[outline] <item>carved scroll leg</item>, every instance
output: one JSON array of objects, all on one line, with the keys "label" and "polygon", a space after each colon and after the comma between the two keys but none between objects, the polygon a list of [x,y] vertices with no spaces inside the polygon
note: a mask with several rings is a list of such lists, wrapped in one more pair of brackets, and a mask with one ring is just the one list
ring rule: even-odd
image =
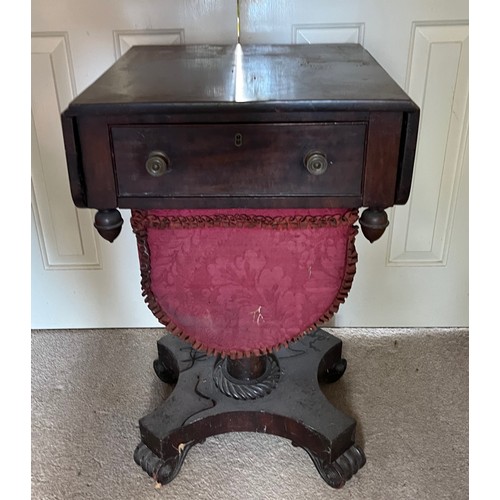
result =
[{"label": "carved scroll leg", "polygon": [[156,359],[153,364],[154,371],[160,380],[165,383],[173,385],[177,383],[179,375],[178,369],[166,363],[160,359]]},{"label": "carved scroll leg", "polygon": [[364,452],[359,446],[353,445],[333,462],[320,458],[306,449],[321,476],[327,484],[334,488],[342,488],[349,479],[355,474],[366,464],[366,458]]},{"label": "carved scroll leg", "polygon": [[[158,483],[166,484],[173,480],[179,472],[189,449],[208,437],[229,432],[262,432],[290,439],[293,445],[303,448],[310,456],[323,480],[332,487],[341,488],[365,463],[364,452],[354,444],[355,420],[337,409],[326,399],[318,384],[337,381],[345,369],[345,361],[342,357],[342,341],[324,331],[318,330],[294,344],[292,349],[283,348],[275,354],[259,359],[246,359],[229,362],[200,353],[177,337],[166,335],[158,342],[158,358],[154,366],[159,378],[169,383],[177,381],[170,396],[154,411],[140,420],[141,442],[134,454],[135,462]],[[283,394],[287,395],[287,405],[282,402]],[[302,397],[308,393],[307,401]],[[310,375],[316,371],[317,377]],[[248,379],[244,385],[242,379]]]},{"label": "carved scroll leg", "polygon": [[318,378],[321,383],[333,383],[339,380],[343,376],[345,372],[347,367],[347,363],[346,359],[342,358],[337,361],[333,363],[322,372],[319,373]]},{"label": "carved scroll leg", "polygon": [[166,459],[161,459],[142,442],[137,447],[134,453],[134,460],[145,472],[157,482],[163,485],[169,483],[176,477],[180,470],[184,461],[188,451],[196,443],[194,442],[183,444],[183,447]]}]

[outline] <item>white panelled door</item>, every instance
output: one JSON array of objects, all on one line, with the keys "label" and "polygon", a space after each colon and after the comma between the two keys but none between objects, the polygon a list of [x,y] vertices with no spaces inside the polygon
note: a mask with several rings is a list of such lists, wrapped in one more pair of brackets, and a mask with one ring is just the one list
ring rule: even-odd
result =
[{"label": "white panelled door", "polygon": [[[135,44],[232,43],[237,39],[236,0],[105,0],[68,1],[64,0],[32,0],[32,7],[32,328],[72,328],[158,326],[157,322],[143,301],[140,288],[140,277],[135,239],[128,224],[124,224],[120,237],[111,245],[99,237],[93,227],[93,212],[75,208],[70,197],[60,119],[60,114],[71,100],[105,71],[122,54]],[[129,211],[123,210],[122,215],[126,222],[129,217]]]},{"label": "white panelled door", "polygon": [[361,236],[357,238],[359,261],[355,278],[349,297],[335,318],[335,326],[468,326],[468,0],[456,0],[405,2],[397,0],[304,0],[291,2],[287,0],[240,0],[241,43],[361,43],[421,108],[419,138],[411,197],[407,205],[389,210],[390,226],[382,238],[372,245]]},{"label": "white panelled door", "polygon": [[[382,239],[370,245],[361,235],[356,242],[360,256],[357,274],[347,302],[341,307],[334,324],[341,326],[464,326],[468,324],[468,160],[468,5],[466,0],[403,2],[396,0],[239,0],[240,43],[361,43],[422,108],[413,190],[408,204],[389,211],[391,225]],[[92,226],[93,212],[74,208],[70,196],[59,115],[72,98],[88,86],[133,44],[237,43],[237,0],[120,0],[73,2],[62,0],[32,0],[32,328],[153,327],[159,325],[142,300],[135,239],[127,223],[113,245],[99,238]],[[121,210],[126,221],[129,211]]]}]

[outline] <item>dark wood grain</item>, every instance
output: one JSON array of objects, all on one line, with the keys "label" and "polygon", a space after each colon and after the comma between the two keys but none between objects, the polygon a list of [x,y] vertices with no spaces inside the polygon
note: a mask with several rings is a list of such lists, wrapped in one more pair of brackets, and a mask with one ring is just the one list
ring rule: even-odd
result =
[{"label": "dark wood grain", "polygon": [[68,171],[70,190],[74,204],[78,207],[82,208],[87,206],[86,187],[83,177],[83,170],[81,152],[79,146],[79,136],[76,127],[76,119],[69,116],[62,116],[62,128]]},{"label": "dark wood grain", "polygon": [[395,200],[396,182],[399,162],[403,115],[396,112],[373,112],[370,116],[366,163],[364,176],[363,205],[374,208],[381,209],[394,205]]},{"label": "dark wood grain", "polygon": [[79,140],[81,149],[82,177],[85,183],[87,206],[98,209],[109,209],[117,207],[117,199],[115,183],[115,175],[113,166],[108,127],[107,122],[105,118],[96,118],[80,117],[78,121],[78,126]]},{"label": "dark wood grain", "polygon": [[132,48],[73,102],[72,107],[83,113],[100,112],[118,108],[134,112],[147,110],[157,112],[187,110],[191,112],[198,108],[217,110],[230,107],[240,109],[279,109],[283,107],[290,109],[387,109],[412,110],[414,106],[406,95],[367,51],[357,44],[310,44],[304,45],[234,45],[224,46],[202,45],[162,46],[137,46]]},{"label": "dark wood grain", "polygon": [[[115,127],[111,128],[118,187],[118,197],[206,197],[229,196],[233,197],[306,196],[360,196],[361,192],[366,123],[362,122],[332,123],[189,125],[177,125],[150,127]],[[145,164],[149,154],[155,150],[164,152],[170,161],[171,170],[160,177],[154,177],[146,171]],[[317,176],[309,173],[304,164],[304,157],[311,150],[323,151],[329,163],[327,171]]]},{"label": "dark wood grain", "polygon": [[394,203],[402,205],[407,202],[410,194],[417,143],[417,137],[418,133],[420,112],[418,110],[403,114],[403,124],[404,136],[401,141],[400,146],[401,151],[400,156],[400,164],[398,170],[397,178],[396,195]]},{"label": "dark wood grain", "polygon": [[[159,482],[168,483],[176,476],[185,457],[184,451],[212,436],[229,432],[255,432],[271,434],[291,440],[293,445],[302,447],[309,454],[322,477],[331,487],[340,488],[364,465],[365,459],[361,449],[356,447],[357,456],[350,456],[349,451],[353,448],[356,421],[333,406],[325,397],[319,385],[319,380],[325,382],[338,380],[339,376],[331,377],[330,370],[335,371],[342,360],[342,341],[320,329],[289,345],[289,349],[280,349],[276,354],[280,375],[279,381],[270,393],[252,400],[241,400],[224,394],[213,382],[214,368],[221,360],[194,350],[177,337],[168,334],[158,341],[158,361],[168,373],[173,374],[176,381],[172,394],[154,411],[140,420],[141,442],[136,453],[136,461]],[[243,379],[250,370],[243,370]],[[340,458],[348,452],[347,460]]]},{"label": "dark wood grain", "polygon": [[124,197],[118,199],[118,207],[122,208],[165,209],[169,208],[180,209],[225,208],[306,208],[354,208],[362,206],[362,196],[333,196],[329,195],[323,196],[289,196],[244,197],[230,196],[208,197],[155,197],[151,196],[137,197]]},{"label": "dark wood grain", "polygon": [[[418,108],[364,48],[358,45],[317,45],[145,46],[132,48],[100,78],[72,102],[63,115],[71,191],[76,205],[100,209],[122,208],[185,208],[266,207],[270,208],[351,207],[366,205],[379,209],[407,201],[410,189],[418,125]],[[156,149],[162,151],[172,160],[172,171],[160,178],[149,177],[144,167],[149,154]],[[324,151],[332,165],[322,176],[315,177],[304,170],[303,157],[312,149]],[[234,147],[234,135],[239,132],[244,136],[242,147]]]}]

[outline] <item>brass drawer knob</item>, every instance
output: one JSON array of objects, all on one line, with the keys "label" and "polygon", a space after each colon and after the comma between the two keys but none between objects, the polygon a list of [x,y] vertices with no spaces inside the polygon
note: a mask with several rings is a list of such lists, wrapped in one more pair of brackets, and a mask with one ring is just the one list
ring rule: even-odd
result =
[{"label": "brass drawer knob", "polygon": [[171,170],[171,164],[169,158],[163,152],[159,151],[152,151],[149,156],[146,162],[146,170],[151,176],[158,177],[163,175]]},{"label": "brass drawer knob", "polygon": [[314,175],[321,175],[327,170],[328,166],[328,162],[327,158],[325,154],[319,151],[311,151],[305,155],[304,160],[304,164],[309,172]]}]

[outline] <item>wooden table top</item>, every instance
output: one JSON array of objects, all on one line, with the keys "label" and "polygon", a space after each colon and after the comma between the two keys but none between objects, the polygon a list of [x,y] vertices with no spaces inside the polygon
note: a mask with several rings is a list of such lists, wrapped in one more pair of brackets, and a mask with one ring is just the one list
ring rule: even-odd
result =
[{"label": "wooden table top", "polygon": [[358,110],[413,111],[416,107],[406,94],[365,49],[356,44],[268,45],[194,45],[134,46],[113,65],[93,84],[72,102],[67,114],[115,112],[132,112],[140,108],[142,112],[219,110],[224,111],[251,109],[255,110],[312,111]]}]

